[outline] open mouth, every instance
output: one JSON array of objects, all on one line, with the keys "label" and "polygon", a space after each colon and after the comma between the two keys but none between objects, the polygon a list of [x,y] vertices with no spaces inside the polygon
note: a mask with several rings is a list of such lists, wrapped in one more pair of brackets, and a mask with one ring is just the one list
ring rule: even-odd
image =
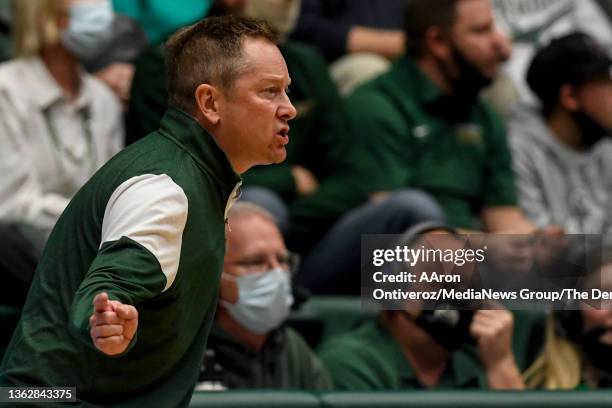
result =
[{"label": "open mouth", "polygon": [[276,134],[283,139],[284,144],[287,144],[289,140],[289,128],[286,128],[281,130]]}]

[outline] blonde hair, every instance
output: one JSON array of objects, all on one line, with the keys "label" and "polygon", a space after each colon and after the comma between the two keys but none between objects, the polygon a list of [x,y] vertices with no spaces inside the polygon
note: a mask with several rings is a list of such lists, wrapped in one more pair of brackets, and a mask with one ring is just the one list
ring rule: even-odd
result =
[{"label": "blonde hair", "polygon": [[557,335],[555,331],[555,325],[554,318],[551,314],[547,319],[544,351],[526,371],[523,376],[525,383],[528,388],[553,390],[562,389],[574,389],[580,384],[582,371],[583,359],[581,354],[577,347],[570,341]]},{"label": "blonde hair", "polygon": [[36,55],[46,46],[54,44],[58,42],[60,37],[59,20],[66,12],[65,0],[20,0],[15,2],[15,55],[18,57],[28,57]]}]

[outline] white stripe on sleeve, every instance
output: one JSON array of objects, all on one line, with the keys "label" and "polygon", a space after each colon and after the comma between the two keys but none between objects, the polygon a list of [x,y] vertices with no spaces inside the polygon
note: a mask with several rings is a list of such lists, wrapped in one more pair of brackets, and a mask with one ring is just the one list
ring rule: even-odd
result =
[{"label": "white stripe on sleeve", "polygon": [[183,189],[168,176],[164,174],[159,175],[145,174],[127,180],[120,185],[112,194],[107,204],[102,225],[102,234],[100,247],[106,242],[118,240],[125,236],[139,243],[152,253],[160,264],[167,281],[164,291],[170,288],[177,274],[180,258],[183,232],[186,223],[188,212],[188,201]]}]

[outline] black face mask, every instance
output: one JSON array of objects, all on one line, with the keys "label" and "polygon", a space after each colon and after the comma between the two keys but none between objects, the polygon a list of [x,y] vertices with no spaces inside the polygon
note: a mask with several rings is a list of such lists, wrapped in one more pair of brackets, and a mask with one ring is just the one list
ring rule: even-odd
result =
[{"label": "black face mask", "polygon": [[585,147],[590,148],[603,138],[610,135],[612,129],[607,129],[603,127],[583,111],[579,111],[572,114],[572,115],[580,130],[581,134],[581,142]]},{"label": "black face mask", "polygon": [[451,41],[451,47],[452,57],[458,70],[457,75],[453,75],[449,67],[442,61],[437,61],[439,68],[451,86],[452,94],[444,95],[427,106],[427,110],[454,123],[458,123],[469,119],[472,108],[478,97],[480,91],[492,83],[492,79],[482,74],[479,68],[475,65],[467,60],[463,54],[455,44]]},{"label": "black face mask", "polygon": [[582,335],[580,341],[583,350],[589,361],[592,365],[600,370],[602,374],[600,384],[601,387],[605,382],[608,386],[612,385],[612,346],[603,343],[598,339],[610,329],[602,327],[598,327],[589,331]]},{"label": "black face mask", "polygon": [[453,309],[445,310],[439,309],[437,310],[424,310],[414,321],[430,335],[434,340],[438,344],[450,352],[456,351],[466,343],[472,340],[470,336],[470,327],[474,313],[472,310],[461,310]]}]

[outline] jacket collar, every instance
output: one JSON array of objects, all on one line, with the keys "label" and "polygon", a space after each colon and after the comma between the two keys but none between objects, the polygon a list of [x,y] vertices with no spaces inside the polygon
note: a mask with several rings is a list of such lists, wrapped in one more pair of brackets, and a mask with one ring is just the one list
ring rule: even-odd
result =
[{"label": "jacket collar", "polygon": [[213,136],[206,131],[192,116],[178,109],[170,107],[162,118],[160,126],[160,132],[166,137],[172,140],[185,150],[189,154],[194,158],[198,165],[206,170],[214,177],[218,179],[225,188],[231,191],[237,183],[241,180],[232,167],[227,157],[217,144]]}]

